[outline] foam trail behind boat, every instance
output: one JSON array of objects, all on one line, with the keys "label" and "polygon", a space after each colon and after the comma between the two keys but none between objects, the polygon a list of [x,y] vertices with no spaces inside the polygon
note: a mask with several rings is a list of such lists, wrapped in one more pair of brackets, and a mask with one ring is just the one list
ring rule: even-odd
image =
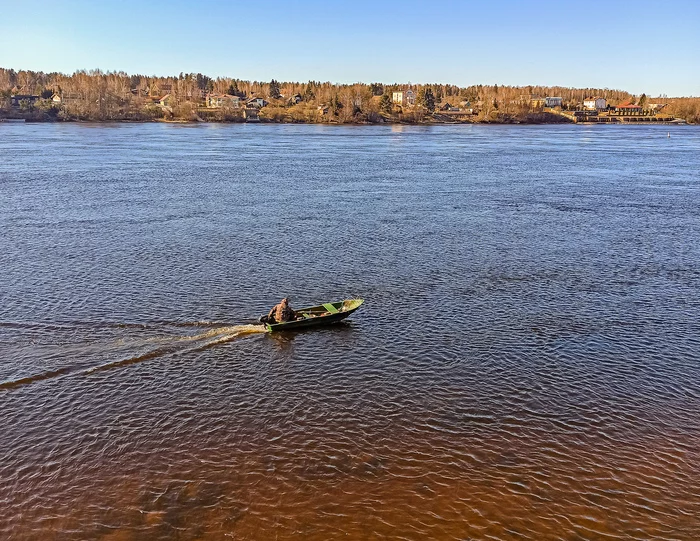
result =
[{"label": "foam trail behind boat", "polygon": [[[130,325],[118,325],[128,332],[112,339],[87,342],[58,340],[54,343],[41,346],[41,352],[44,359],[55,359],[54,363],[45,363],[45,370],[40,370],[26,374],[15,374],[5,381],[0,380],[0,391],[8,390],[35,382],[57,378],[80,372],[87,374],[133,364],[168,355],[180,355],[208,348],[247,336],[266,332],[264,326],[251,324],[217,326],[195,335],[165,335],[147,337],[135,335]],[[70,359],[70,364],[63,364]],[[139,325],[137,329],[145,328]]]},{"label": "foam trail behind boat", "polygon": [[247,324],[248,325],[236,325],[216,328],[193,336],[183,336],[175,338],[173,344],[167,344],[140,355],[90,368],[83,373],[87,374],[136,363],[170,354],[181,354],[200,350],[235,340],[241,337],[253,334],[260,334],[265,332],[264,326]]}]

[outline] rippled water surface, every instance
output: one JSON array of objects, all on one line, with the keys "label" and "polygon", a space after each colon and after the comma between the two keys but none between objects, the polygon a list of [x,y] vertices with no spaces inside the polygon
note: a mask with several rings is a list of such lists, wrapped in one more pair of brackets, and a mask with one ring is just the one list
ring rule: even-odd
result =
[{"label": "rippled water surface", "polygon": [[[0,125],[0,539],[197,540],[466,539],[541,540],[636,539],[700,539],[700,132],[697,127],[530,126],[356,127],[239,125]],[[254,319],[287,294],[296,307],[356,296],[366,303],[345,325],[285,335],[264,334]]]}]

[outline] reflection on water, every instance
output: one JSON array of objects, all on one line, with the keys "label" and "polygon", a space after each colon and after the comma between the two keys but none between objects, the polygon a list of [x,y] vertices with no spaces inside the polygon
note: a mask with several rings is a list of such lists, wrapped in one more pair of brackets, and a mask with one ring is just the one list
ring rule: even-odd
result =
[{"label": "reflection on water", "polygon": [[[700,197],[700,131],[693,127],[657,127],[481,126],[407,127],[70,125],[0,125],[0,226],[2,230],[0,309],[0,537],[11,539],[189,540],[216,539],[696,539],[700,537],[700,382]],[[330,328],[269,334],[252,321],[286,294],[300,307],[357,295],[368,301],[350,320]]]}]

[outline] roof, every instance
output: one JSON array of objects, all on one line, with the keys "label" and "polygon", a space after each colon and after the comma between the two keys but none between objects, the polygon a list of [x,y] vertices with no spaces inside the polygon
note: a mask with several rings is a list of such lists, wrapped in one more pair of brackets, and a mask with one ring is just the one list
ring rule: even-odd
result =
[{"label": "roof", "polygon": [[618,109],[622,108],[635,109],[642,109],[642,107],[638,105],[633,104],[629,102],[626,102],[626,103],[618,105],[617,107]]}]

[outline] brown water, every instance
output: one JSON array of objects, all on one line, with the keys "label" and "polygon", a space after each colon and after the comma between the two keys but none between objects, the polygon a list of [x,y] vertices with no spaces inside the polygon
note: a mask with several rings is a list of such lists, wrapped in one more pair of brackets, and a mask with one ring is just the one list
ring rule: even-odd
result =
[{"label": "brown water", "polygon": [[[699,539],[700,535],[700,129],[669,127],[493,126],[393,127],[86,125],[0,125],[0,539],[173,539],[553,539]],[[286,294],[298,306],[361,295],[367,301],[348,323],[325,329],[276,336],[263,333],[254,319]]]}]

